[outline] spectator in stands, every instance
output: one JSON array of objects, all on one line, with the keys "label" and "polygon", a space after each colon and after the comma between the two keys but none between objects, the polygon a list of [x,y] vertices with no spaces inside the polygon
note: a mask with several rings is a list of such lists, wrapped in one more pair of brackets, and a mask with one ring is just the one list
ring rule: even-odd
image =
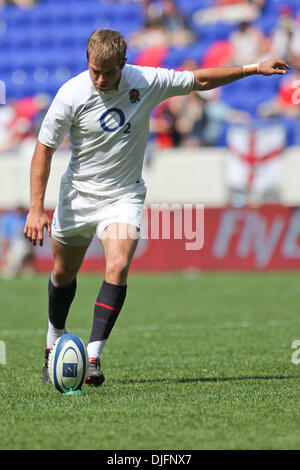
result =
[{"label": "spectator in stands", "polygon": [[130,46],[138,48],[142,50],[148,47],[159,46],[165,47],[172,46],[181,46],[186,45],[195,41],[196,36],[190,25],[188,20],[184,14],[177,8],[173,0],[145,0],[145,27],[141,30],[134,33],[129,39]]},{"label": "spectator in stands", "polygon": [[31,7],[35,6],[36,3],[38,3],[38,0],[6,0],[6,3],[9,4],[13,4],[23,9],[31,8]]},{"label": "spectator in stands", "polygon": [[181,46],[189,44],[196,40],[196,35],[191,26],[187,17],[178,9],[173,0],[162,0],[162,13],[160,19],[160,21],[165,30],[167,31],[169,39],[169,44],[172,45]]},{"label": "spectator in stands", "polygon": [[[176,111],[174,126],[176,132],[179,137],[178,142],[178,146],[183,147],[198,147],[204,144],[203,139],[203,130],[206,124],[206,116],[204,102],[201,96],[197,93],[191,93],[185,101],[182,96],[175,98],[172,109]],[[177,102],[175,108],[175,101]]]},{"label": "spectator in stands", "polygon": [[193,16],[195,22],[199,24],[208,24],[220,22],[228,22],[233,24],[237,24],[244,21],[249,22],[253,21],[258,18],[265,4],[265,0],[219,0],[211,7],[199,9]]},{"label": "spectator in stands", "polygon": [[290,58],[290,64],[292,69],[288,77],[284,77],[281,82],[277,96],[275,96],[273,100],[262,104],[259,109],[259,115],[263,117],[280,116],[285,116],[294,119],[300,118],[300,49],[298,54],[294,53],[298,51],[295,46],[291,51]]},{"label": "spectator in stands", "polygon": [[248,62],[255,62],[257,57],[263,58],[270,48],[270,41],[264,35],[261,29],[243,20],[238,26],[230,35],[228,39],[222,39],[214,41],[208,46],[202,61],[202,66],[206,68],[215,67],[230,66],[244,60]]},{"label": "spectator in stands", "polygon": [[289,60],[290,47],[293,37],[295,37],[297,29],[297,24],[293,17],[291,8],[286,5],[280,9],[280,11],[276,27],[272,33],[271,38],[271,47],[270,56],[277,56],[285,60]]},{"label": "spectator in stands", "polygon": [[180,102],[176,98],[172,98],[167,100],[159,106],[155,108],[152,114],[150,122],[150,129],[152,140],[151,145],[153,142],[160,148],[167,148],[178,147],[180,140],[180,136],[176,130],[175,122],[178,111],[177,106]]},{"label": "spectator in stands", "polygon": [[161,104],[157,109],[151,120],[151,130],[156,136],[155,140],[158,147],[162,148],[177,147],[193,147],[218,145],[221,138],[226,123],[235,124],[247,124],[251,121],[251,117],[249,113],[239,110],[234,109],[221,100],[219,88],[207,91],[193,93],[184,98],[180,96],[172,98]]},{"label": "spectator in stands", "polygon": [[205,117],[204,110],[203,101],[198,94],[193,93],[186,97],[179,96],[170,99],[165,102],[157,109],[154,117],[152,117],[151,124],[152,131],[156,133],[156,142],[159,147],[196,147],[202,145],[202,131],[204,124]]},{"label": "spectator in stands", "polygon": [[202,64],[203,68],[232,66],[233,47],[230,41],[225,39],[226,40],[221,40],[215,41],[209,45],[203,57]]},{"label": "spectator in stands", "polygon": [[23,231],[23,227],[26,221],[27,211],[23,206],[19,206],[14,210],[6,212],[2,217],[1,222],[1,255],[2,260],[1,273],[1,277],[8,279],[13,278],[20,274],[32,274],[33,270],[33,250],[29,241],[24,238]]},{"label": "spectator in stands", "polygon": [[168,45],[168,36],[166,31],[159,21],[161,6],[160,2],[152,2],[146,1],[144,8],[144,18],[145,16],[144,24],[144,28],[135,32],[128,38],[128,42],[130,46],[139,50],[143,50],[150,47],[157,46],[161,46],[163,47]]},{"label": "spectator in stands", "polygon": [[262,60],[262,59],[268,50],[269,46],[269,42],[265,37],[261,29],[250,23],[243,20],[239,25],[237,29],[231,33],[230,37],[230,41],[232,46],[232,60],[231,58],[233,64],[238,63],[245,61],[250,63],[254,62],[258,59]]},{"label": "spectator in stands", "polygon": [[[185,146],[207,146],[218,145],[222,136],[225,124],[228,123],[233,124],[237,123],[248,124],[251,120],[251,115],[246,112],[232,108],[221,99],[221,90],[216,88],[212,90],[202,92],[194,93],[188,96],[183,100],[182,97],[174,97],[164,102],[155,109],[151,117],[151,132],[156,144],[160,148],[165,148]],[[194,70],[199,66],[195,60],[187,59],[179,69],[186,70]]]},{"label": "spectator in stands", "polygon": [[[44,94],[40,94],[34,97],[25,97],[10,104],[8,108],[10,116],[10,119],[5,122],[6,137],[0,141],[0,153],[5,153],[15,149],[23,142],[27,139],[33,136],[35,137],[37,134],[41,120],[45,111],[49,104],[50,97]],[[7,106],[2,109],[6,110]]]},{"label": "spectator in stands", "polygon": [[251,121],[251,116],[248,112],[232,108],[221,99],[221,93],[220,89],[213,89],[208,91],[198,92],[204,102],[204,112],[205,116],[204,125],[202,129],[202,137],[203,145],[210,146],[219,145],[226,124],[249,124]]},{"label": "spectator in stands", "polygon": [[290,47],[290,53],[292,57],[292,60],[300,56],[300,14],[296,17],[296,21],[294,22],[294,26],[293,31],[291,36]]},{"label": "spectator in stands", "polygon": [[0,147],[4,142],[8,142],[10,139],[11,133],[9,128],[11,123],[15,117],[15,112],[14,108],[11,104],[7,104],[3,106],[0,106],[0,144],[1,142]]}]

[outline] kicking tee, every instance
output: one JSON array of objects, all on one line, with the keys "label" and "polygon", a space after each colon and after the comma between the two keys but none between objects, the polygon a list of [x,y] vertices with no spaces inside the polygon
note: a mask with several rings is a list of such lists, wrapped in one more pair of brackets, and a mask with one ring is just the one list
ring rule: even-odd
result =
[{"label": "kicking tee", "polygon": [[194,81],[193,72],[185,71],[181,72],[168,69],[125,65],[122,74],[118,89],[107,92],[98,91],[93,85],[88,70],[67,81],[58,91],[44,119],[37,139],[44,145],[54,148],[58,148],[69,131],[72,153],[68,167],[63,177],[77,190],[83,193],[102,196],[116,196],[126,191],[145,192],[144,182],[141,178],[144,154],[148,139],[150,115],[154,108],[161,102],[170,97],[191,93]]}]

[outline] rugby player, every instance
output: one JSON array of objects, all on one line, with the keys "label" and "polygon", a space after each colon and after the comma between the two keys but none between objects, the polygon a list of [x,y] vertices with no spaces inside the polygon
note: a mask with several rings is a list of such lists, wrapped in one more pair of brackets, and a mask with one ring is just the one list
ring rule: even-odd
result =
[{"label": "rugby player", "polygon": [[[87,48],[88,69],[66,82],[58,91],[42,123],[32,160],[30,178],[30,208],[24,229],[24,236],[34,245],[43,245],[44,228],[51,239],[54,262],[48,285],[48,329],[42,378],[43,382],[49,381],[48,364],[49,351],[56,339],[65,332],[67,316],[76,291],[76,279],[88,247],[95,233],[102,243],[105,260],[105,275],[94,305],[94,316],[88,345],[89,367],[86,382],[97,387],[103,383],[104,377],[100,363],[101,353],[122,308],[126,294],[128,272],[138,241],[146,189],[142,176],[143,160],[149,132],[150,114],[157,105],[168,98],[178,95],[187,95],[193,91],[208,90],[254,74],[270,75],[287,73],[289,66],[284,61],[271,59],[255,64],[184,71],[129,65],[126,58],[127,43],[119,32],[108,29],[95,31],[89,38]],[[53,155],[68,132],[70,136],[72,155],[67,169],[61,180],[58,205],[55,210],[52,223],[44,209],[44,198]]]}]

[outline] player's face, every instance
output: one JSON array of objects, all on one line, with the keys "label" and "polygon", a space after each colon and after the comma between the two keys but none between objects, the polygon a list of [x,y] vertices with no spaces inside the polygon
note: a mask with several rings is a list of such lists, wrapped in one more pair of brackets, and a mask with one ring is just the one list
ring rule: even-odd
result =
[{"label": "player's face", "polygon": [[122,72],[126,62],[126,59],[120,64],[117,59],[112,60],[104,65],[100,63],[92,56],[90,56],[88,66],[90,74],[91,79],[96,89],[103,92],[110,91],[117,89],[121,78]]}]

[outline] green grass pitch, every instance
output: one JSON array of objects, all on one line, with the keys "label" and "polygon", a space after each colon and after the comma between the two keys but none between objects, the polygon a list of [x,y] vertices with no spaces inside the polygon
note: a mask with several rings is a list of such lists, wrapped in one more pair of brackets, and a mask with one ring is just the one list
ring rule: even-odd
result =
[{"label": "green grass pitch", "polygon": [[[179,274],[133,275],[129,277],[126,303],[103,353],[102,363],[107,382],[100,388],[83,387],[84,394],[80,396],[63,396],[50,384],[41,384],[41,375],[47,323],[47,275],[35,276],[31,279],[0,280],[1,302],[0,340],[6,344],[6,364],[0,364],[0,449],[102,449],[133,450],[200,449],[300,449],[300,365],[292,363],[292,342],[300,339],[299,273],[212,273],[191,275]],[[80,336],[87,345],[93,313],[93,305],[103,276],[82,274],[78,277],[78,289],[67,323],[68,330]]]}]

